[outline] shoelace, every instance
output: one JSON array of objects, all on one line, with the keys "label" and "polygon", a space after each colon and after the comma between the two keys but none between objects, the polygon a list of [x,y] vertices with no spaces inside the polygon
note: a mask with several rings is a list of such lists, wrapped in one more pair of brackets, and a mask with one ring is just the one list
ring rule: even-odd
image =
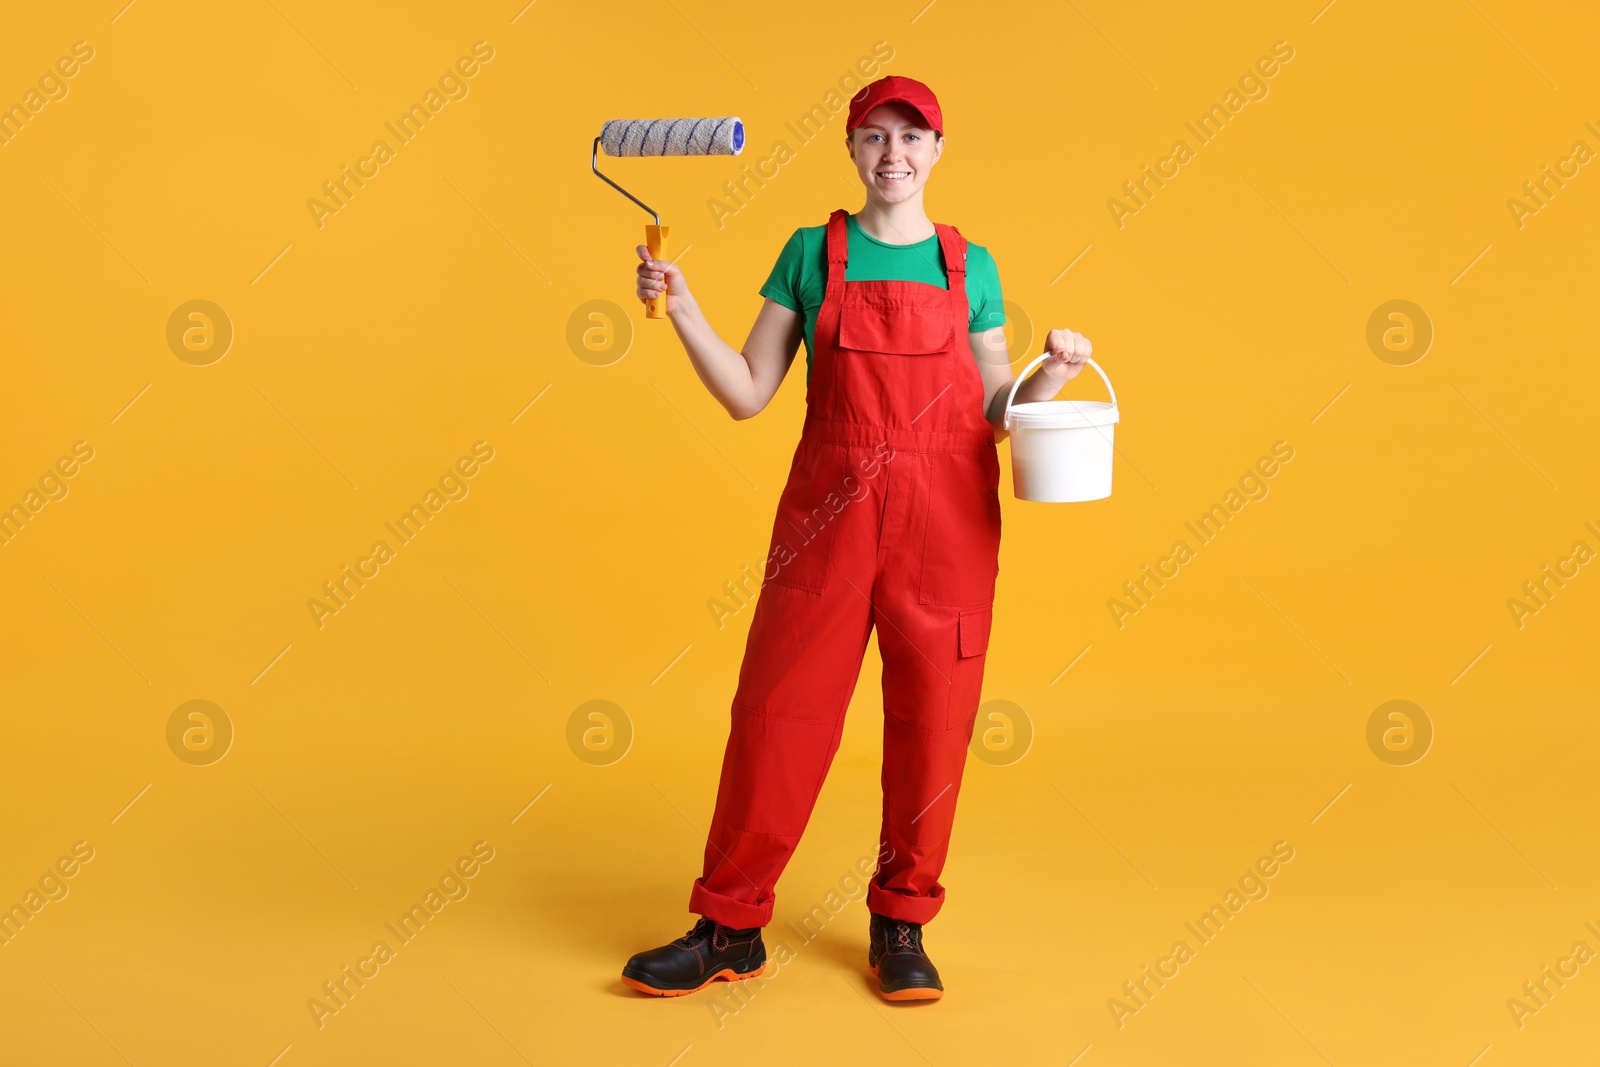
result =
[{"label": "shoelace", "polygon": [[886,933],[886,948],[903,949],[922,954],[921,933],[921,925],[899,920],[892,920],[892,930]]},{"label": "shoelace", "polygon": [[677,939],[674,943],[684,948],[688,948],[695,944],[710,941],[714,950],[719,952],[725,950],[730,942],[722,926],[707,917],[702,916],[686,934]]}]

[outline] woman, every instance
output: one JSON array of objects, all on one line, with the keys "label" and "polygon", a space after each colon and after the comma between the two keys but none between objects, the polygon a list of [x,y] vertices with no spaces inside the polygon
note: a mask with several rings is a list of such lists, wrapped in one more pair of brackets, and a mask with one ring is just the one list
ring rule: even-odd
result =
[{"label": "woman", "polygon": [[[633,956],[623,970],[624,983],[645,993],[677,995],[760,974],[767,960],[760,929],[772,919],[775,884],[799,840],[840,740],[845,713],[874,624],[883,661],[883,817],[879,864],[868,889],[870,964],[886,1000],[937,999],[944,987],[922,944],[921,929],[943,905],[942,869],[979,700],[1001,542],[996,446],[1012,381],[997,272],[987,252],[925,214],[922,191],[944,148],[942,111],[922,82],[894,75],[868,85],[850,104],[845,139],[868,199],[858,216],[835,210],[825,226],[795,231],[761,293],[767,297],[742,352],[723,342],[702,314],[679,268],[638,246],[637,294],[641,301],[665,293],[667,314],[702,381],[736,420],[759,414],[780,386],[803,336],[807,343],[807,413],[788,481],[779,501],[765,576],[746,645],[701,877],[694,882],[688,907],[702,917],[683,938]],[[1070,330],[1051,330],[1045,345],[1051,356],[1018,390],[1017,402],[1047,400],[1081,370],[1089,341]]]}]

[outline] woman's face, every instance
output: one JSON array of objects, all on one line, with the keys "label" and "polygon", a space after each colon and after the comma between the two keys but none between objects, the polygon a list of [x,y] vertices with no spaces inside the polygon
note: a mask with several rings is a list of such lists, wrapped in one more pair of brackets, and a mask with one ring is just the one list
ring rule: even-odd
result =
[{"label": "woman's face", "polygon": [[917,112],[899,103],[887,103],[874,108],[850,135],[850,150],[861,180],[870,198],[886,203],[898,203],[918,196],[942,150],[943,139],[925,127]]}]

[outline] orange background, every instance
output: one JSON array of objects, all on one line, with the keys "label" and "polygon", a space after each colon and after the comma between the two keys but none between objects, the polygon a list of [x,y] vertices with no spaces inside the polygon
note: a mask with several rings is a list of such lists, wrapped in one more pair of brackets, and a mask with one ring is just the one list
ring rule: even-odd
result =
[{"label": "orange background", "polygon": [[[1600,527],[1592,409],[1600,374],[1587,350],[1600,181],[1582,164],[1534,215],[1507,206],[1600,125],[1594,13],[1580,4],[1283,5],[817,5],[468,3],[419,6],[109,2],[19,9],[0,38],[0,104],[20,102],[79,40],[94,50],[0,148],[6,227],[0,506],[65,487],[0,548],[6,746],[0,905],[52,890],[0,951],[8,1063],[812,1063],[845,1055],[895,1063],[1552,1064],[1593,1048],[1600,994],[1588,965],[1518,1027],[1507,1002],[1582,942],[1600,950],[1592,689],[1600,579],[1584,564],[1521,627],[1507,603]],[[631,287],[645,213],[582,168],[606,118],[739,114],[749,131],[745,157],[603,161],[603,170],[660,212],[696,297],[729,344],[743,344],[768,270],[791,230],[863,203],[836,115],[806,144],[788,130],[882,41],[893,53],[876,71],[924,79],[941,95],[949,143],[927,191],[928,214],[992,249],[1016,323],[1018,367],[1053,326],[1088,334],[1122,401],[1114,495],[1095,504],[1027,505],[1003,487],[1005,535],[991,651],[980,730],[928,946],[949,991],[935,1006],[884,1005],[865,967],[867,914],[858,894],[808,943],[788,931],[875,850],[880,726],[876,650],[870,650],[833,772],[780,891],[769,941],[795,954],[735,1013],[726,986],[670,1002],[636,997],[617,978],[627,956],[687,930],[749,610],[715,624],[707,602],[762,557],[805,404],[797,369],[760,419],[732,422],[699,383],[668,323],[645,320]],[[1120,629],[1107,606],[1281,440],[1294,457]],[[1109,1004],[1281,840],[1294,858],[1120,1028]],[[308,205],[481,40],[493,52],[320,228]],[[308,1005],[432,887],[444,898],[425,929],[320,1026]],[[1186,130],[1281,40],[1294,52],[1208,144]],[[1426,353],[1369,347],[1368,319],[1391,300],[1411,301],[1433,329]],[[1120,229],[1107,203],[1182,138],[1194,154]],[[394,553],[320,628],[306,604],[381,539]],[[190,350],[168,344],[169,319],[195,299],[221,308],[233,338]],[[718,226],[709,202],[781,139],[793,157]],[[1389,700],[1407,700],[1426,751],[1369,747],[1368,720]],[[408,544],[385,529],[434,488],[439,510]],[[197,699],[221,709],[187,742],[179,707]],[[57,484],[46,476],[81,440],[93,455]],[[583,748],[590,700],[621,709]],[[67,878],[48,874],[81,840],[93,854]],[[493,858],[440,885],[479,841]],[[450,478],[479,441],[493,456]]]}]

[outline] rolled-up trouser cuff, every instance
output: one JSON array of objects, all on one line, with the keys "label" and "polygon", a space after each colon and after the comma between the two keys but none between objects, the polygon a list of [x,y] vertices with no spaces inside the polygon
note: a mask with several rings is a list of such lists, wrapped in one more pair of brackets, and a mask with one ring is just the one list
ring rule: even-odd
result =
[{"label": "rolled-up trouser cuff", "polygon": [[907,895],[883,890],[875,882],[868,885],[867,902],[869,911],[894,919],[921,924],[929,922],[941,909],[944,898],[942,890],[937,897]]},{"label": "rolled-up trouser cuff", "polygon": [[692,912],[707,917],[723,925],[738,929],[767,926],[771,920],[774,908],[775,896],[769,896],[762,902],[754,904],[733,899],[705,888],[703,884],[703,878],[696,878],[692,888],[688,909]]}]

